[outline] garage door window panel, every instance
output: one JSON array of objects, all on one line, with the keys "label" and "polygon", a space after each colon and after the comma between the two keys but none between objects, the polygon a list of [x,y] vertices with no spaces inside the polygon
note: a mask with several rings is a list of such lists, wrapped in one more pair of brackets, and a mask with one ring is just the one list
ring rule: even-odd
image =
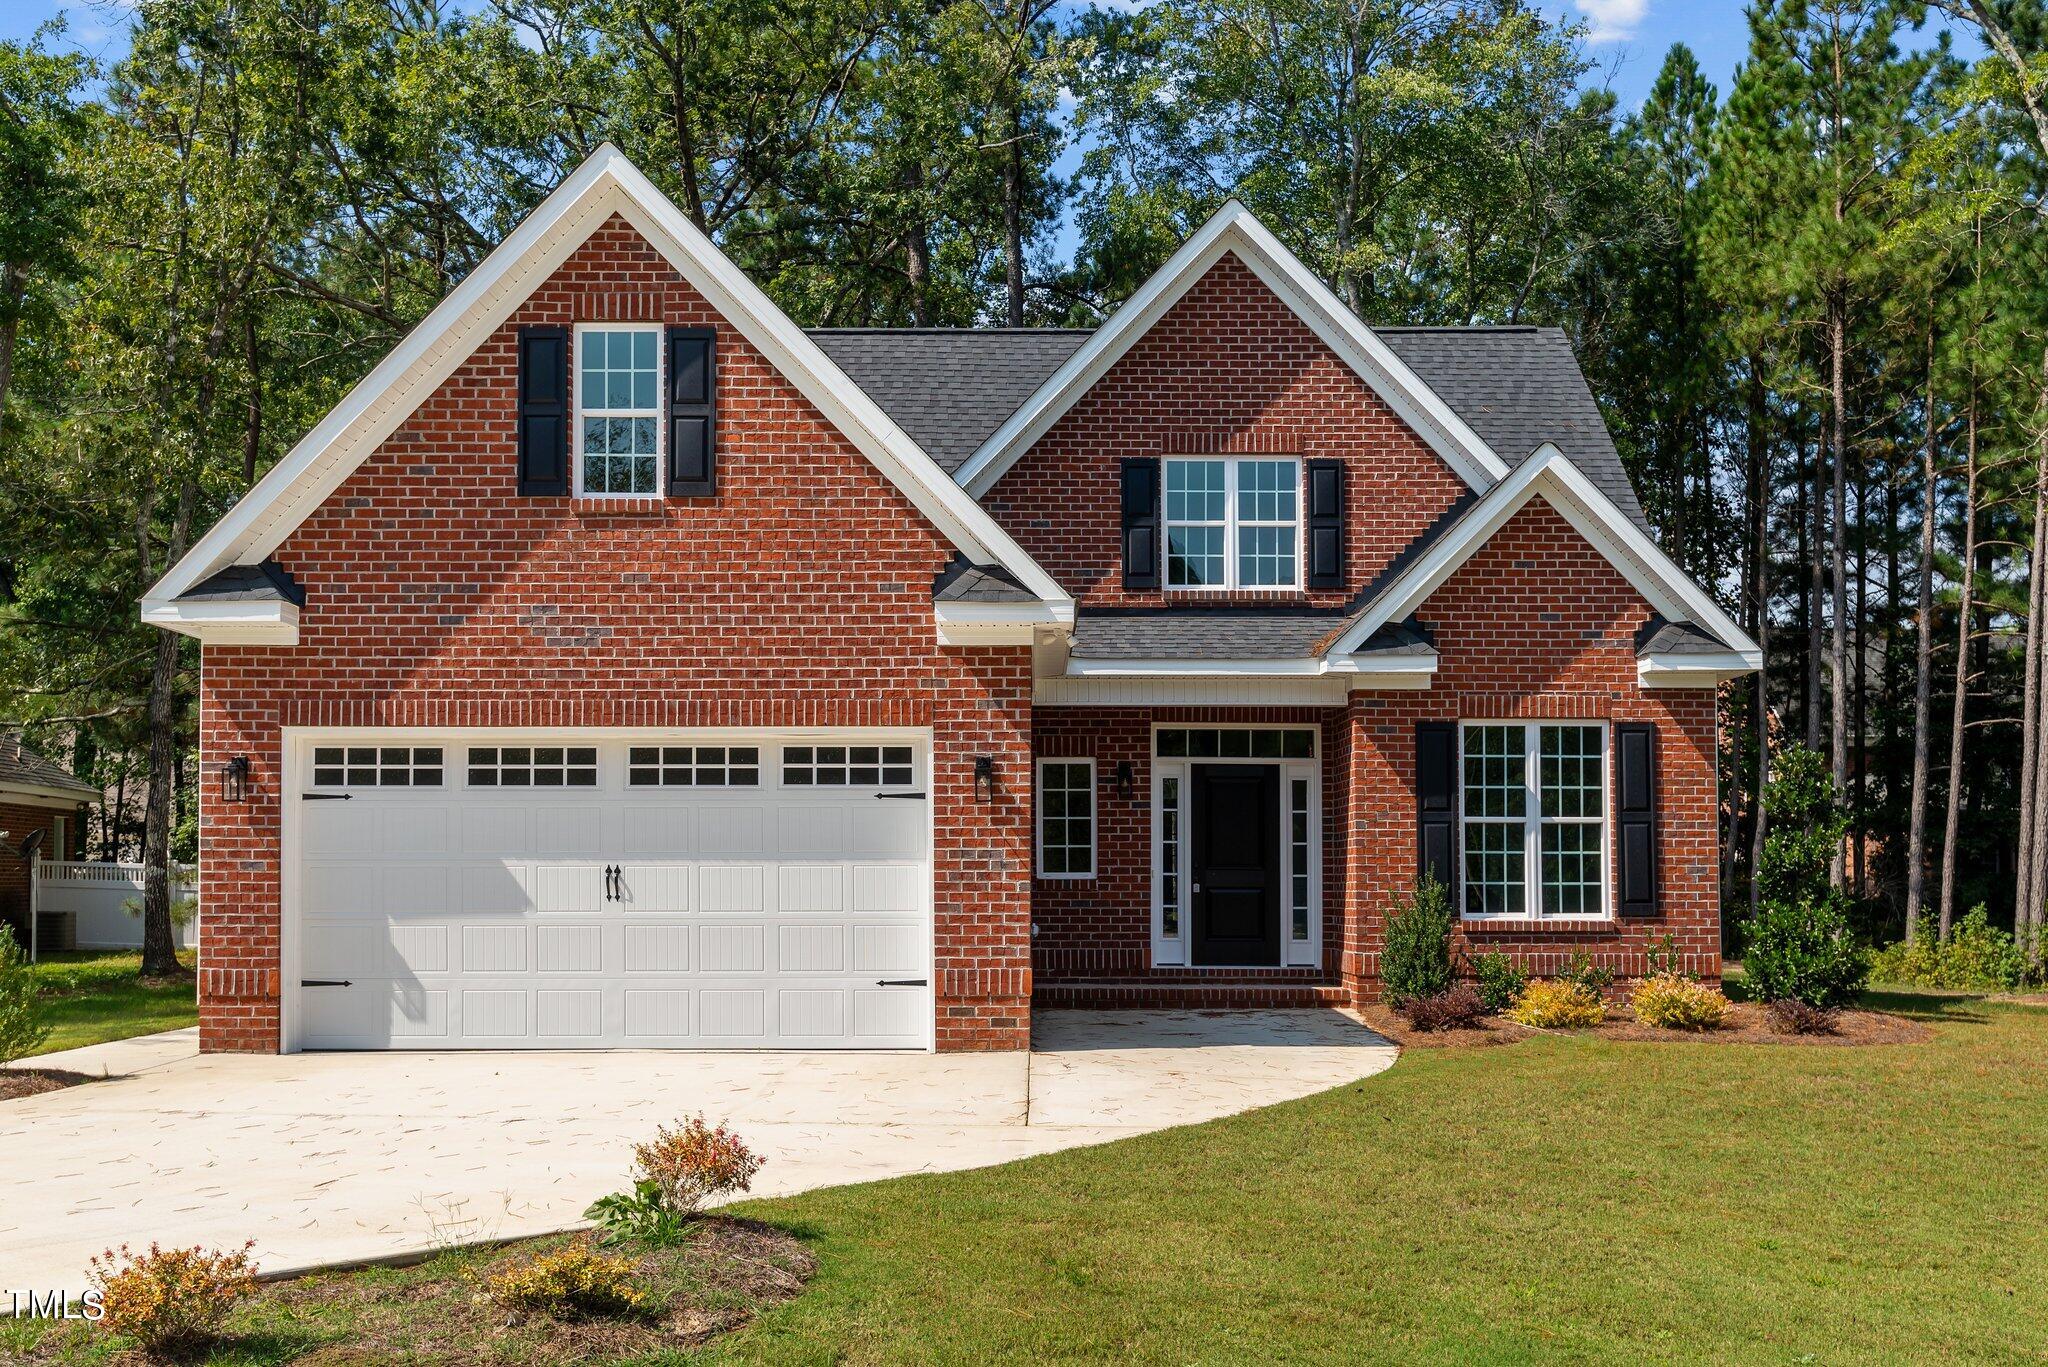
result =
[{"label": "garage door window panel", "polygon": [[632,746],[628,752],[628,783],[630,787],[756,787],[760,781],[760,749],[755,746]]},{"label": "garage door window panel", "polygon": [[782,751],[783,784],[788,787],[862,787],[895,788],[911,786],[915,776],[913,747],[907,746],[873,745],[785,746]]},{"label": "garage door window panel", "polygon": [[313,756],[313,780],[316,787],[440,787],[443,781],[444,763],[442,747],[324,746],[315,748]]},{"label": "garage door window panel", "polygon": [[586,746],[493,746],[468,748],[468,781],[472,788],[592,788],[598,785],[597,748]]}]

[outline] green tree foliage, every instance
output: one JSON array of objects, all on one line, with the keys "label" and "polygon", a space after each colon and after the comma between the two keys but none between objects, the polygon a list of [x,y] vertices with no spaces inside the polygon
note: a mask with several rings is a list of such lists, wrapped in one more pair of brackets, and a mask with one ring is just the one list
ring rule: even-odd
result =
[{"label": "green tree foliage", "polygon": [[1398,1008],[1412,999],[1434,997],[1450,988],[1453,976],[1450,949],[1452,918],[1448,893],[1444,885],[1425,871],[1411,888],[1396,896],[1386,915],[1385,940],[1381,956],[1381,977],[1389,1004]]},{"label": "green tree foliage", "polygon": [[39,999],[39,989],[30,967],[8,928],[0,925],[0,1064],[8,1063],[32,1053],[47,1040],[51,1032]]},{"label": "green tree foliage", "polygon": [[1840,1007],[1852,1000],[1864,981],[1865,963],[1849,926],[1847,894],[1830,880],[1829,866],[1839,850],[1848,826],[1824,757],[1796,745],[1777,756],[1774,775],[1763,797],[1771,825],[1759,867],[1760,907],[1747,923],[1743,973],[1754,994],[1763,1001],[1793,999],[1820,1008]]}]

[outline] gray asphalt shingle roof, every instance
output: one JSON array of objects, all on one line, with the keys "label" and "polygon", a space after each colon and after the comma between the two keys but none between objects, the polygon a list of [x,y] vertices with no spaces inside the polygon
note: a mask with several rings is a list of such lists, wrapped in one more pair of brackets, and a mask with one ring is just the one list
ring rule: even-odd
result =
[{"label": "gray asphalt shingle roof", "polygon": [[1674,623],[1656,615],[1637,632],[1636,651],[1638,657],[1649,654],[1700,655],[1725,653],[1731,648],[1707,628],[1691,622]]},{"label": "gray asphalt shingle roof", "polygon": [[1304,612],[1292,611],[1170,609],[1095,610],[1077,613],[1071,650],[1073,656],[1092,659],[1282,659],[1311,655],[1316,642],[1341,627],[1347,616],[1341,611]]},{"label": "gray asphalt shingle roof", "polygon": [[98,790],[77,778],[61,765],[25,747],[20,735],[0,735],[0,791],[20,787],[77,793],[82,799],[100,796]]},{"label": "gray asphalt shingle roof", "polygon": [[1023,587],[1006,571],[998,566],[976,566],[957,556],[935,579],[933,596],[936,601],[1012,602],[1037,602],[1037,596]]},{"label": "gray asphalt shingle roof", "polygon": [[1081,329],[814,329],[807,334],[948,473],[954,472],[1092,334]]},{"label": "gray asphalt shingle roof", "polygon": [[255,565],[236,565],[220,570],[179,596],[181,602],[211,601],[288,602],[303,607],[305,598],[303,590],[289,573],[272,561],[267,560]]}]

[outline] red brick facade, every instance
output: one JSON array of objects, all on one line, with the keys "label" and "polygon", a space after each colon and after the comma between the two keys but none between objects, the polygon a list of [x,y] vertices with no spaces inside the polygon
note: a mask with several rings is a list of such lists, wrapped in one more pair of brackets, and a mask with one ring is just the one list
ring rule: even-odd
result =
[{"label": "red brick facade", "polygon": [[[1245,710],[1033,707],[1030,648],[948,648],[937,642],[929,592],[952,547],[893,486],[632,230],[616,218],[574,253],[277,551],[308,596],[296,647],[208,646],[203,660],[202,748],[209,762],[246,753],[254,765],[246,803],[201,802],[207,940],[201,974],[202,1040],[206,1050],[275,1050],[280,1030],[280,766],[286,726],[916,726],[933,730],[937,1040],[940,1049],[1024,1048],[1037,1004],[1302,1004],[1372,999],[1384,907],[1415,873],[1414,726],[1420,719],[1566,717],[1654,720],[1660,726],[1661,916],[1647,921],[1483,928],[1464,935],[1470,947],[1509,945],[1541,972],[1579,948],[1632,973],[1650,936],[1671,934],[1696,972],[1719,975],[1713,692],[1640,690],[1631,638],[1650,610],[1633,588],[1546,505],[1528,507],[1433,595],[1418,616],[1434,630],[1442,662],[1430,690],[1355,694],[1344,707]],[[1192,601],[1124,593],[1117,579],[1119,456],[1264,450],[1344,459],[1351,491],[1345,591],[1266,596],[1330,609],[1343,605],[1467,490],[1461,480],[1241,264],[1226,257],[995,485],[984,505],[1083,607]],[[1151,962],[1152,722],[1316,725],[1322,754],[1322,964],[1270,970],[1156,969]],[[515,494],[514,328],[523,323],[647,321],[719,327],[719,495],[662,500],[642,510]],[[1081,881],[1032,880],[1033,756],[1093,756],[1098,778],[1098,876]],[[996,758],[994,796],[975,793],[974,756]]]},{"label": "red brick facade", "polygon": [[[1028,648],[941,649],[931,613],[931,581],[953,550],[907,500],[640,238],[616,218],[581,247],[277,552],[309,596],[297,647],[210,647],[204,652],[201,746],[208,759],[240,753],[253,759],[249,802],[203,801],[202,852],[208,924],[201,983],[203,1047],[214,1050],[275,1050],[279,1040],[279,769],[282,726],[931,726],[933,733],[939,1047],[1021,1048],[1027,1040],[1030,975],[1028,936],[1030,668]],[[716,499],[665,500],[641,517],[515,492],[514,329],[518,324],[637,319],[719,327],[720,485]],[[972,755],[995,756],[995,800],[974,797]]]}]

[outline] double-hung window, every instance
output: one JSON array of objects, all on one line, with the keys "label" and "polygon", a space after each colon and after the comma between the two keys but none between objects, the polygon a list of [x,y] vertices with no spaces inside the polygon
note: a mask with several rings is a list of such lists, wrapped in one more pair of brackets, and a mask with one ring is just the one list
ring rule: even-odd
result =
[{"label": "double-hung window", "polygon": [[577,494],[587,496],[656,496],[660,492],[661,366],[661,330],[654,326],[581,326],[577,332],[578,457],[577,462]]},{"label": "double-hung window", "polygon": [[1595,918],[1607,915],[1605,727],[1588,723],[1538,724],[1484,722],[1462,726],[1461,764],[1464,913],[1473,917]]},{"label": "double-hung window", "polygon": [[1167,587],[1171,589],[1298,588],[1300,581],[1300,462],[1292,458],[1242,457],[1169,458],[1165,463],[1164,506]]},{"label": "double-hung window", "polygon": [[1093,759],[1041,759],[1038,763],[1038,875],[1047,878],[1093,878],[1095,870],[1095,792]]}]

